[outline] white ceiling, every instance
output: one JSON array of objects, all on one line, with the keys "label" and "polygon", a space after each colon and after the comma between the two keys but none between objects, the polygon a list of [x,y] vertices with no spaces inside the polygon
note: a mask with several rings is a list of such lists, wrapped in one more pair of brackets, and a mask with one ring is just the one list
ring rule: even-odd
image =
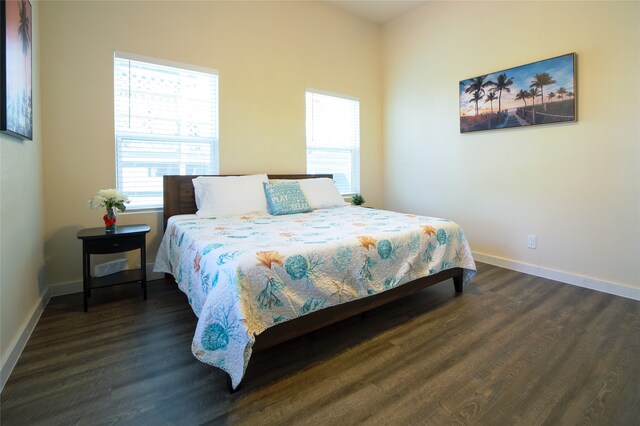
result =
[{"label": "white ceiling", "polygon": [[392,20],[426,3],[429,0],[326,0],[329,2],[347,11],[352,14],[376,23],[383,24]]}]

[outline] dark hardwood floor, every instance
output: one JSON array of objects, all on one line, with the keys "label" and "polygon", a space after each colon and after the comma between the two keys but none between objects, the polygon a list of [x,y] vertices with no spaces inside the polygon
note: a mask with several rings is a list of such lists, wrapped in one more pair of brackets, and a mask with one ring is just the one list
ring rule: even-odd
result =
[{"label": "dark hardwood floor", "polygon": [[257,424],[406,424],[573,425],[577,424],[640,425],[640,303],[479,263],[479,272],[461,295],[456,295],[451,280],[360,316],[253,355],[240,392],[227,394],[225,373],[196,360],[189,349],[196,320],[183,294],[165,280],[150,282],[148,301],[143,302],[140,288],[125,286],[93,291],[88,313],[82,312],[82,294],[52,298],[1,395],[0,422],[4,425],[130,424],[134,425]]}]

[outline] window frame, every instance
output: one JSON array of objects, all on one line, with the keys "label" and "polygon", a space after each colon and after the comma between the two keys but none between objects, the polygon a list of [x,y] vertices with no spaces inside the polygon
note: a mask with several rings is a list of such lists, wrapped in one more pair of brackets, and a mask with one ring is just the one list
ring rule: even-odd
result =
[{"label": "window frame", "polygon": [[[360,104],[360,99],[355,96],[348,95],[322,90],[307,87],[305,90],[305,139],[306,169],[309,174],[309,151],[317,150],[341,152],[347,152],[351,154],[351,180],[350,191],[340,193],[341,196],[348,197],[360,192],[361,175],[360,170],[360,154],[361,134],[360,127],[361,123]],[[352,101],[356,103],[357,113],[357,124],[355,128],[357,133],[355,144],[351,147],[337,147],[331,146],[319,147],[317,146],[309,147],[309,130],[307,126],[309,119],[308,115],[309,113],[307,106],[307,97],[309,94],[314,95],[314,94]],[[318,173],[334,173],[330,170],[314,172]]]},{"label": "window frame", "polygon": [[[219,161],[220,142],[219,138],[220,128],[219,116],[220,78],[218,70],[210,68],[163,59],[139,55],[115,50],[112,64],[114,92],[113,96],[114,106],[114,143],[115,153],[114,164],[117,190],[126,194],[131,193],[122,189],[124,180],[122,176],[123,166],[126,162],[121,161],[120,157],[121,145],[127,139],[142,142],[146,140],[150,142],[154,141],[162,143],[206,143],[210,148],[210,160],[208,164],[210,170],[205,174],[218,174],[220,166]],[[194,136],[170,135],[159,133],[142,132],[118,130],[117,92],[116,65],[118,59],[140,62],[154,66],[169,67],[178,69],[182,71],[201,73],[215,76],[215,87],[211,104],[215,116],[210,118],[213,125],[213,134],[209,136]],[[161,200],[159,204],[127,206],[127,212],[135,213],[149,211],[159,211],[163,208]],[[175,163],[181,171],[174,174],[183,174],[184,166],[188,167],[189,163],[179,161]],[[168,173],[162,173],[154,176],[159,178],[162,183],[162,176]],[[144,166],[151,170],[153,161],[149,161],[149,166]],[[156,161],[160,164],[168,166],[174,163],[164,163]]]}]

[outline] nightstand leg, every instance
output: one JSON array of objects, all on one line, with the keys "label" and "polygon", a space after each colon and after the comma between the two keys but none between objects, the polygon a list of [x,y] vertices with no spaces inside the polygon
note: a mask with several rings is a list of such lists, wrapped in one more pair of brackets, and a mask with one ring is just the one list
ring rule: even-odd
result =
[{"label": "nightstand leg", "polygon": [[146,269],[146,243],[143,238],[143,244],[141,248],[141,261],[142,283],[144,299],[145,300],[147,300],[147,290]]},{"label": "nightstand leg", "polygon": [[86,251],[83,254],[83,296],[84,312],[88,312],[88,298],[90,293],[89,282],[90,256]]}]

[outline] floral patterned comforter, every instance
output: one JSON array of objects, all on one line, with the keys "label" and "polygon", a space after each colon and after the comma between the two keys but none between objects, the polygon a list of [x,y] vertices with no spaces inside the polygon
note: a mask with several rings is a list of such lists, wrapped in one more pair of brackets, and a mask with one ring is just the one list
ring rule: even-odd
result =
[{"label": "floral patterned comforter", "polygon": [[456,267],[464,268],[464,283],[475,273],[475,264],[463,232],[457,224],[449,220],[350,206],[284,216],[256,215],[180,219],[173,222],[165,232],[153,271],[172,274],[199,318],[192,344],[192,352],[201,361],[223,369],[230,375],[234,389],[239,384],[244,374],[256,336],[272,325],[295,318],[313,311],[379,293],[418,278]]}]

